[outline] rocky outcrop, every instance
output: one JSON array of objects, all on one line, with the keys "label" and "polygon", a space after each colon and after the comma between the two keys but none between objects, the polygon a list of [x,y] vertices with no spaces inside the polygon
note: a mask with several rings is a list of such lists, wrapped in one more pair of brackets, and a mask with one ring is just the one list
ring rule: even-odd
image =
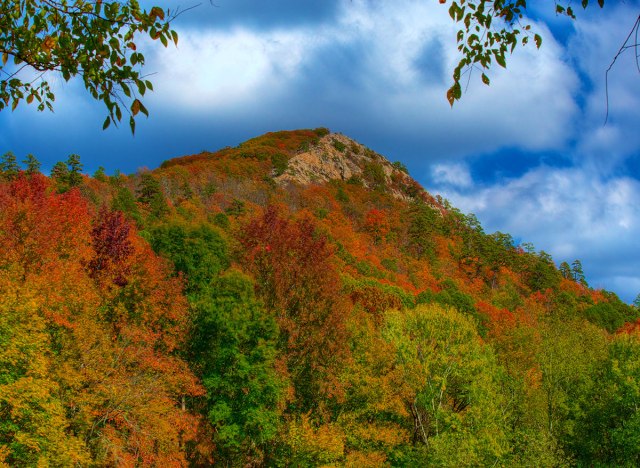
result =
[{"label": "rocky outcrop", "polygon": [[287,169],[280,175],[273,178],[280,185],[295,183],[303,185],[318,184],[335,180],[351,181],[355,183],[360,183],[369,189],[383,188],[399,198],[406,199],[414,198],[422,189],[418,189],[419,185],[403,170],[403,166],[398,164],[394,165],[382,156],[357,142],[339,133],[331,133],[319,139],[316,144],[311,145],[289,159]]}]

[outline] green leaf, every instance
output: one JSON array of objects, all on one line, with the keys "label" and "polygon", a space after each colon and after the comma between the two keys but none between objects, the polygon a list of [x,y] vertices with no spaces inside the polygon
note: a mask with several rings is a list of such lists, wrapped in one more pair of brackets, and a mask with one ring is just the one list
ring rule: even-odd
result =
[{"label": "green leaf", "polygon": [[487,75],[483,73],[481,77],[483,83],[487,85],[490,85],[490,80]]},{"label": "green leaf", "polygon": [[110,126],[111,122],[111,120],[109,116],[107,116],[103,124],[103,130],[105,130]]},{"label": "green leaf", "polygon": [[541,47],[542,42],[542,38],[540,35],[536,34],[534,36],[534,40],[538,49]]},{"label": "green leaf", "polygon": [[139,79],[136,83],[138,88],[139,94],[143,96],[145,96],[144,95],[146,91],[146,87],[144,81],[140,80]]},{"label": "green leaf", "polygon": [[135,133],[135,121],[132,115],[129,120],[129,123],[132,135],[136,134]]}]

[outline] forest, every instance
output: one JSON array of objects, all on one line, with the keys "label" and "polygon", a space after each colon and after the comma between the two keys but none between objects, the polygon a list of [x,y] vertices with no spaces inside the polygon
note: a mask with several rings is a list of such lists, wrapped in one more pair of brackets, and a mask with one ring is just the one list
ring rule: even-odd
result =
[{"label": "forest", "polygon": [[0,162],[0,464],[4,466],[456,466],[640,466],[640,301],[628,306],[613,293],[588,286],[580,261],[556,265],[550,255],[503,232],[486,233],[475,217],[430,194],[408,175],[405,167],[340,134],[319,128],[269,133],[229,148],[167,160],[159,168],[130,174],[83,174],[80,156],[72,155],[44,176],[33,154],[21,162],[10,152]]}]

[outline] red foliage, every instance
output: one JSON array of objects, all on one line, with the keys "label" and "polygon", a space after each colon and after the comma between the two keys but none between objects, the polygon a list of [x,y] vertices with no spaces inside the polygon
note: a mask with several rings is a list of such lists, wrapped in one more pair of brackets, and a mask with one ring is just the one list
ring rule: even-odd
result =
[{"label": "red foliage", "polygon": [[[325,236],[318,234],[313,220],[308,215],[295,221],[286,218],[275,206],[269,206],[263,215],[253,220],[247,225],[241,241],[244,248],[247,267],[256,277],[258,291],[267,305],[276,315],[280,329],[286,339],[287,352],[290,361],[305,362],[321,374],[323,380],[333,375],[332,366],[342,360],[347,353],[345,323],[347,303],[341,292],[340,278],[333,262],[333,252]],[[327,392],[337,391],[326,387]]]},{"label": "red foliage", "polygon": [[639,319],[634,322],[629,322],[624,324],[620,329],[616,331],[616,334],[627,334],[629,335],[636,334],[640,337],[640,319]]},{"label": "red foliage", "polygon": [[126,277],[129,272],[125,262],[131,255],[134,249],[129,237],[131,226],[122,213],[117,211],[110,212],[104,208],[99,211],[98,220],[91,233],[93,248],[95,252],[94,258],[90,261],[88,266],[91,278],[110,276],[115,285],[122,286],[126,285]]}]

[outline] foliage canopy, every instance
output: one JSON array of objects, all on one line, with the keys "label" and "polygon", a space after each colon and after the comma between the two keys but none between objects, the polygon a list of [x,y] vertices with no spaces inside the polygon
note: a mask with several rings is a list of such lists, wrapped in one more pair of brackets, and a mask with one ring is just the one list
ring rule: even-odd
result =
[{"label": "foliage canopy", "polygon": [[20,102],[37,103],[38,110],[52,109],[55,97],[47,79],[50,72],[58,72],[66,82],[79,75],[87,92],[95,99],[104,103],[108,111],[103,128],[120,122],[124,113],[128,114],[131,131],[135,131],[135,118],[138,113],[149,114],[141,100],[147,90],[153,90],[152,83],[140,73],[146,57],[138,50],[141,39],[159,40],[166,47],[170,41],[177,44],[178,36],[170,27],[170,22],[177,14],[156,6],[147,10],[142,8],[137,0],[117,1],[78,1],[6,0],[0,3],[0,110],[10,106],[14,110]]}]

